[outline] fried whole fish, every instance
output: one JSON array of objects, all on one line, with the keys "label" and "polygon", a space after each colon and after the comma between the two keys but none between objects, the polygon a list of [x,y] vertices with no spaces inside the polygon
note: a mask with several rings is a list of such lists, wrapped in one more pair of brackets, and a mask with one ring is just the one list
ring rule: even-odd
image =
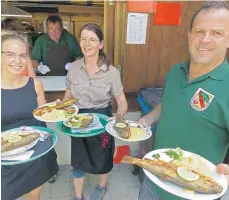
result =
[{"label": "fried whole fish", "polygon": [[194,190],[195,192],[207,194],[216,194],[221,193],[223,189],[222,186],[215,181],[213,179],[193,170],[195,173],[199,175],[199,179],[194,181],[186,181],[180,177],[177,173],[177,168],[182,166],[178,164],[173,162],[166,162],[162,160],[156,159],[152,160],[148,159],[141,159],[135,158],[128,156],[124,156],[121,162],[122,163],[126,163],[133,164],[145,169],[150,172],[162,179],[188,189]]},{"label": "fried whole fish", "polygon": [[14,142],[12,143],[5,140],[2,140],[1,145],[1,152],[5,152],[8,151],[21,147],[25,146],[30,144],[36,140],[40,137],[40,134],[38,133],[29,133],[31,134],[23,135],[19,135],[22,137],[18,142]]},{"label": "fried whole fish", "polygon": [[123,117],[119,114],[117,114],[116,117],[116,121],[113,128],[115,129],[119,136],[125,139],[126,139],[130,138],[131,134],[131,131],[129,126],[128,123],[126,123]]},{"label": "fried whole fish", "polygon": [[67,100],[61,102],[57,102],[55,106],[50,106],[52,107],[46,106],[45,106],[38,108],[33,111],[33,115],[36,116],[42,116],[44,113],[49,112],[50,112],[55,109],[59,109],[70,106],[77,102],[80,99],[74,98],[73,99]]}]

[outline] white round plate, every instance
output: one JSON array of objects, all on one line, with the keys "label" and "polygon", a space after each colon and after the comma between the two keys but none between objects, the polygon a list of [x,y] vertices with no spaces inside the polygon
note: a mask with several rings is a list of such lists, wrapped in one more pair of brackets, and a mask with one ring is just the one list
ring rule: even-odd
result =
[{"label": "white round plate", "polygon": [[[99,117],[95,115],[93,115],[93,119],[92,123],[87,127],[89,128],[95,126],[99,121]],[[82,129],[82,128],[74,126],[68,125],[67,122],[68,120],[64,121],[63,124],[67,127],[75,129]],[[80,114],[83,115],[88,115],[86,114]]]},{"label": "white round plate", "polygon": [[[14,149],[9,151],[3,152],[1,154],[2,157],[7,156],[18,154],[26,151],[30,149],[36,145],[39,140],[39,137],[38,139],[31,143],[25,146]],[[28,131],[15,131],[13,132],[9,132],[11,133],[7,132],[1,134],[3,135],[7,133],[8,134],[15,134],[19,132],[21,133],[23,132],[28,133]]]},{"label": "white round plate", "polygon": [[152,135],[152,133],[151,129],[147,127],[142,127],[144,126],[139,123],[138,122],[129,120],[125,120],[127,124],[128,123],[138,124],[145,132],[144,136],[140,138],[135,139],[131,139],[131,136],[129,139],[125,139],[118,135],[117,131],[113,128],[115,123],[115,120],[112,121],[108,123],[107,122],[106,128],[105,126],[107,132],[117,138],[123,141],[130,142],[136,142],[145,140],[149,139]]},{"label": "white round plate", "polygon": [[[47,120],[45,119],[41,116],[34,116],[33,114],[34,118],[35,118],[40,121],[47,122],[59,122],[67,120],[78,113],[79,109],[75,104],[72,105],[76,111],[75,112],[75,113],[68,117],[66,117],[60,120]],[[48,103],[44,105],[41,106],[41,107],[53,104],[56,102],[51,102],[49,103]]]},{"label": "white round plate", "polygon": [[[206,162],[206,164],[211,172],[212,172],[212,178],[217,182],[223,187],[223,191],[219,194],[208,194],[194,193],[189,191],[184,188],[164,180],[160,179],[160,178],[144,169],[143,169],[148,178],[160,187],[168,192],[172,194],[186,199],[193,200],[212,200],[220,198],[226,191],[228,187],[227,178],[223,175],[218,174],[216,170],[216,166],[207,160],[203,158]],[[164,153],[170,149],[159,149],[150,152],[145,155],[143,159],[147,158],[153,160],[153,155],[158,153],[159,155],[160,153],[160,158],[166,161],[169,161],[169,157]],[[184,156],[189,156],[194,155],[193,153],[182,150]]]}]

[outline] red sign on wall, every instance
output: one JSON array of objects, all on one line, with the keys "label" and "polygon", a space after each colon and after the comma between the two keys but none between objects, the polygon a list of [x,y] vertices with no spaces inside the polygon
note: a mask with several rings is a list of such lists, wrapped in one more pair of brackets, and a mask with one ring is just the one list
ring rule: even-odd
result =
[{"label": "red sign on wall", "polygon": [[136,1],[127,1],[127,8],[128,12],[145,13],[151,13],[155,12],[155,10],[156,2],[154,0],[148,1],[134,0]]},{"label": "red sign on wall", "polygon": [[177,3],[171,3],[165,2],[167,3],[156,3],[156,6],[154,18],[154,24],[157,25],[180,25],[181,17],[181,4]]}]

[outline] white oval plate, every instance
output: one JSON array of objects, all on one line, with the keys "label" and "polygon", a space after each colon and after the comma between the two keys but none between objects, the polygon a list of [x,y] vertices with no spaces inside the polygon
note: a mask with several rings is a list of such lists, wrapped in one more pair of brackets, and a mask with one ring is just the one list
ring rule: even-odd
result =
[{"label": "white oval plate", "polygon": [[[99,121],[99,117],[95,115],[91,114],[93,115],[93,119],[92,123],[87,127],[89,128],[96,125]],[[82,129],[82,128],[74,126],[71,126],[67,124],[67,122],[69,120],[64,121],[63,124],[67,127],[75,129]],[[87,115],[85,112],[84,114],[80,114],[83,115]]]},{"label": "white oval plate", "polygon": [[[39,140],[39,137],[38,139],[31,143],[25,146],[14,149],[9,151],[3,152],[1,154],[2,157],[6,156],[15,155],[26,151],[30,149],[36,145]],[[8,132],[2,133],[2,135],[7,134],[17,134],[19,132],[21,133],[24,132],[25,134],[29,132],[28,131],[15,131],[11,132]]]},{"label": "white oval plate", "polygon": [[127,120],[125,120],[127,124],[128,123],[138,124],[145,132],[144,136],[137,139],[125,139],[119,136],[115,129],[113,128],[115,123],[115,120],[112,121],[108,123],[107,122],[106,128],[105,126],[107,132],[117,138],[123,141],[130,142],[136,142],[145,140],[149,139],[152,135],[152,132],[150,128],[146,127],[146,128],[144,127],[139,123],[135,121]]},{"label": "white oval plate", "polygon": [[[212,172],[213,177],[211,177],[223,187],[223,191],[219,194],[209,194],[193,193],[189,191],[185,190],[185,188],[179,186],[169,182],[161,179],[155,175],[144,169],[143,169],[148,178],[160,187],[170,193],[183,198],[191,200],[212,200],[220,198],[226,191],[228,187],[228,185],[226,177],[217,173],[215,165],[209,161],[203,158],[205,160],[206,164],[211,172]],[[162,160],[169,161],[169,157],[165,156],[164,152],[170,150],[168,149],[160,149],[149,152],[145,155],[143,159],[147,158],[153,160],[153,154],[160,154]],[[194,155],[193,153],[186,151],[182,150],[184,156],[189,156]]]},{"label": "white oval plate", "polygon": [[[41,116],[34,116],[33,114],[34,118],[35,118],[40,121],[47,122],[59,122],[67,120],[78,113],[79,109],[75,104],[72,105],[76,111],[75,112],[75,113],[68,117],[64,117],[66,118],[62,117],[64,118],[60,120],[47,120],[45,119]],[[51,102],[46,104],[45,104],[39,107],[39,108],[45,106],[54,104],[56,102]]]}]

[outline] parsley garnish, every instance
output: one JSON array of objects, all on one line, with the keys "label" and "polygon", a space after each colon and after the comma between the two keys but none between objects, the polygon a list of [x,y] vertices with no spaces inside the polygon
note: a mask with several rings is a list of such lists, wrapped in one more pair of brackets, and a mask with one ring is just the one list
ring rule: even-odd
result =
[{"label": "parsley garnish", "polygon": [[153,158],[158,159],[160,156],[161,155],[157,153],[157,154],[152,155]]},{"label": "parsley garnish", "polygon": [[168,150],[166,153],[169,157],[175,160],[178,160],[179,159],[179,155],[174,151],[172,150]]}]

